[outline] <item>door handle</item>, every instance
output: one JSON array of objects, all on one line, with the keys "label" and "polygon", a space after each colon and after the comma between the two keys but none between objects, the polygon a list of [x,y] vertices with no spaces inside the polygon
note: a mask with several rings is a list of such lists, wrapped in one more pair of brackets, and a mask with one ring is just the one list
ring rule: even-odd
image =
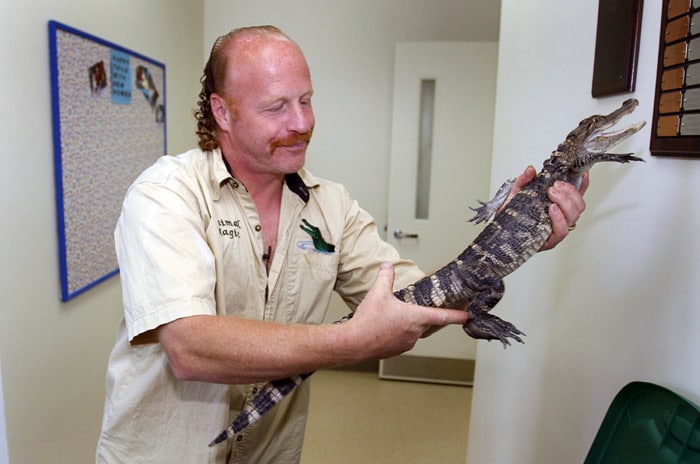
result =
[{"label": "door handle", "polygon": [[420,236],[416,233],[406,233],[404,232],[400,229],[395,229],[394,233],[393,234],[395,239],[410,238],[417,238]]}]

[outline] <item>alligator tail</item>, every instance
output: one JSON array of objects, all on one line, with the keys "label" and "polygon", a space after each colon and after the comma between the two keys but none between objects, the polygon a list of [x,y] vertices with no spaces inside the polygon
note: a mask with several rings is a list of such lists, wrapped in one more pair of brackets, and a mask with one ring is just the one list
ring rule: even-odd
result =
[{"label": "alligator tail", "polygon": [[243,430],[257,421],[264,414],[271,409],[281,401],[308,377],[312,374],[311,373],[299,375],[269,382],[265,384],[251,402],[247,404],[236,419],[211,442],[208,447],[212,447],[235,436]]}]

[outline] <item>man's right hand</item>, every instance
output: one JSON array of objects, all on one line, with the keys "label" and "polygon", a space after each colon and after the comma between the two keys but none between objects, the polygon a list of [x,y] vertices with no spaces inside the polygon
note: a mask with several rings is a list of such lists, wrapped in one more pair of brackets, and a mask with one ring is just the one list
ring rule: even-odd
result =
[{"label": "man's right hand", "polygon": [[395,356],[411,349],[419,339],[447,325],[454,324],[464,324],[468,318],[466,311],[427,307],[404,303],[395,297],[392,290],[394,281],[394,268],[386,263],[381,265],[375,284],[357,309],[352,319],[344,325],[361,345],[359,349],[364,350],[366,359],[380,359]]}]

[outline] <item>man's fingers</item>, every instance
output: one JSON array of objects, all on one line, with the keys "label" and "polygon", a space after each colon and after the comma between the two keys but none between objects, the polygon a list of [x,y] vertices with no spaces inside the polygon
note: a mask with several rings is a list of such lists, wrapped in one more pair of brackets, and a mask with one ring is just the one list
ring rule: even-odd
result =
[{"label": "man's fingers", "polygon": [[424,329],[421,338],[425,338],[438,331],[448,325],[455,324],[463,325],[468,319],[468,312],[461,310],[456,310],[424,307],[428,321],[424,325]]},{"label": "man's fingers", "polygon": [[[464,324],[468,318],[467,312],[462,310],[445,309],[421,306],[410,305],[406,303],[395,302],[404,305],[407,311],[418,310],[413,317],[414,322],[425,328],[423,333],[452,324]],[[392,290],[395,276],[394,267],[389,263],[382,263],[379,270],[375,283],[370,293],[381,298],[384,296],[394,298]],[[382,300],[374,300],[378,302]]]},{"label": "man's fingers", "polygon": [[552,249],[568,235],[569,231],[569,227],[564,214],[557,204],[552,203],[549,208],[549,215],[552,225],[552,231],[546,242],[543,245],[540,251],[544,251]]},{"label": "man's fingers", "polygon": [[565,215],[561,209],[557,204],[551,203],[549,210],[549,214],[552,224],[552,235],[554,235],[562,237],[566,235],[568,231],[569,224]]},{"label": "man's fingers", "polygon": [[511,190],[508,195],[506,199],[503,203],[499,209],[499,211],[505,207],[514,196],[518,194],[519,191],[536,177],[537,173],[534,167],[530,165],[526,168],[522,174],[517,177],[513,183]]},{"label": "man's fingers", "polygon": [[582,182],[579,191],[581,195],[584,195],[589,185],[589,174],[590,173],[586,172],[582,175]]},{"label": "man's fingers", "polygon": [[588,176],[584,175],[580,190],[577,192],[574,186],[565,182],[557,181],[548,191],[548,196],[552,203],[549,208],[549,216],[551,220],[552,228],[552,233],[541,249],[542,251],[554,248],[560,241],[564,239],[573,228],[586,206],[582,193],[588,187]]},{"label": "man's fingers", "polygon": [[524,171],[521,175],[517,177],[514,186],[513,191],[517,189],[516,193],[524,187],[528,183],[533,180],[536,176],[536,171],[534,167],[530,164]]},{"label": "man's fingers", "polygon": [[392,291],[395,275],[393,266],[389,263],[381,263],[378,274],[373,287],[374,288]]},{"label": "man's fingers", "polygon": [[581,214],[585,209],[585,202],[580,191],[576,191],[574,186],[566,182],[558,181],[548,190],[548,195],[550,200],[557,204],[567,223],[567,228],[575,224]]},{"label": "man's fingers", "polygon": [[425,308],[426,312],[427,320],[428,325],[441,327],[452,324],[464,324],[468,318],[468,312],[461,310],[430,308]]}]

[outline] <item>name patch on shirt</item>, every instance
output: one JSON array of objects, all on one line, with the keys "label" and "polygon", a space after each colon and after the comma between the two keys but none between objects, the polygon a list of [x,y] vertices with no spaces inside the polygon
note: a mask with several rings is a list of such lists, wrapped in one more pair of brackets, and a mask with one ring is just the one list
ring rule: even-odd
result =
[{"label": "name patch on shirt", "polygon": [[241,234],[240,230],[241,228],[240,221],[239,219],[235,220],[219,219],[217,222],[218,226],[219,234],[224,237],[228,237],[229,239],[240,238]]}]

